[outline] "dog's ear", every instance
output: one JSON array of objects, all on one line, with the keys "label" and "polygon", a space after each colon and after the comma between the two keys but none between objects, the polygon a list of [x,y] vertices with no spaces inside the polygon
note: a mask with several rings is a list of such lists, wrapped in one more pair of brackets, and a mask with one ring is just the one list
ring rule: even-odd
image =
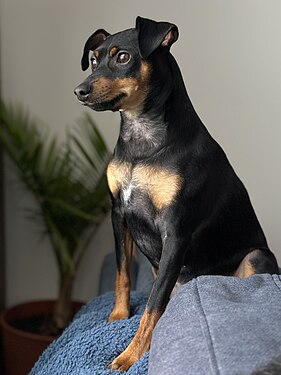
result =
[{"label": "dog's ear", "polygon": [[179,34],[177,26],[173,24],[166,22],[158,22],[140,17],[137,17],[136,22],[136,29],[138,33],[139,46],[141,57],[145,59],[154,51],[161,46],[168,51],[171,46],[178,38]]},{"label": "dog's ear", "polygon": [[102,29],[99,29],[93,33],[88,39],[85,44],[83,54],[81,61],[81,66],[83,71],[87,70],[89,66],[89,52],[94,50],[101,45],[110,34],[106,31]]}]

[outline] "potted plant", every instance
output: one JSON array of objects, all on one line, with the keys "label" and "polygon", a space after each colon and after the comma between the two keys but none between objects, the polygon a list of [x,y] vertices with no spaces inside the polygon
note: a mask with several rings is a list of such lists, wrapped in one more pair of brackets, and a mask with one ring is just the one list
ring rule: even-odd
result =
[{"label": "potted plant", "polygon": [[[42,309],[49,309],[51,313],[48,319],[40,327],[40,331],[47,336],[47,342],[51,342],[50,336],[57,336],[68,324],[72,315],[72,291],[77,269],[85,251],[99,226],[110,208],[110,202],[105,174],[105,170],[111,154],[91,117],[86,114],[80,122],[78,127],[72,128],[67,134],[66,140],[63,145],[59,144],[56,138],[49,135],[20,107],[14,107],[0,102],[0,141],[4,150],[15,165],[17,174],[24,187],[30,191],[35,198],[36,207],[29,208],[29,218],[41,222],[42,232],[48,235],[57,264],[60,278],[57,299],[47,307],[39,307],[38,315]],[[7,373],[20,375],[21,370],[17,368],[14,372]],[[4,320],[6,312],[2,316],[1,322],[3,331]],[[12,331],[16,330],[13,324]],[[14,320],[15,314],[11,312]],[[11,359],[15,363],[13,355]]]}]

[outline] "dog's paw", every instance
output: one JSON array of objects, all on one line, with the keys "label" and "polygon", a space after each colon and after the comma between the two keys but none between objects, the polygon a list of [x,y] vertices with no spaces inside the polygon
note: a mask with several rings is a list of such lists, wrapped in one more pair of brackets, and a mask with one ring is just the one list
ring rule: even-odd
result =
[{"label": "dog's paw", "polygon": [[129,353],[125,351],[122,353],[116,358],[113,361],[108,367],[109,369],[121,371],[127,371],[138,359],[138,358]]},{"label": "dog's paw", "polygon": [[114,308],[108,318],[108,322],[110,322],[118,320],[123,320],[129,318],[129,309],[120,309]]}]

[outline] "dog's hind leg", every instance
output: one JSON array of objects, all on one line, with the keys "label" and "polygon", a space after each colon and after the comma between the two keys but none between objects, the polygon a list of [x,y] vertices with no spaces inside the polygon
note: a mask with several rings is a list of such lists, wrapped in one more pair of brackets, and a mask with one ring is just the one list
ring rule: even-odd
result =
[{"label": "dog's hind leg", "polygon": [[275,256],[268,250],[256,249],[246,255],[241,262],[234,275],[241,278],[245,278],[250,276],[254,274],[258,274],[267,273],[272,274],[279,273],[277,262]]}]

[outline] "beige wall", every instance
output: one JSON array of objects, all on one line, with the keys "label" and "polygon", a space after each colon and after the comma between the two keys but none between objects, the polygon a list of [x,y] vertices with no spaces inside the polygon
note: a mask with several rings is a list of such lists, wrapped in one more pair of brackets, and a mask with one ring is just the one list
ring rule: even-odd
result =
[{"label": "beige wall", "polygon": [[[96,28],[104,28],[112,33],[133,26],[137,15],[176,23],[180,30],[180,39],[173,47],[173,52],[181,67],[192,102],[208,129],[224,148],[229,158],[248,190],[271,247],[281,262],[281,179],[280,175],[281,151],[279,144],[281,137],[281,26],[280,22],[281,4],[280,0],[189,0],[175,1],[159,0],[138,2],[125,0],[112,1],[28,0],[0,0],[2,91],[4,98],[23,103],[35,115],[39,117],[63,138],[66,127],[74,123],[84,110],[75,100],[73,90],[85,75],[80,69],[81,52],[85,40]],[[8,305],[28,299],[55,296],[57,282],[54,261],[47,241],[41,241],[37,227],[25,219],[22,210],[32,199],[18,190],[11,171],[11,165],[6,165],[6,208]],[[75,298],[87,299],[95,294],[100,264],[103,254],[114,249],[109,219],[103,226],[86,256],[79,272],[75,292]],[[106,113],[92,113],[112,149],[118,133],[118,114]]]}]

